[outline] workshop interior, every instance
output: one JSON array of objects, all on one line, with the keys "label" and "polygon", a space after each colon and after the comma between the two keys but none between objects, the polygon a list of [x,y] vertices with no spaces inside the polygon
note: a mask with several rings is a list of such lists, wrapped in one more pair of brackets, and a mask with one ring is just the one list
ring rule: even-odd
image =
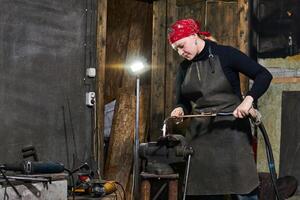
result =
[{"label": "workshop interior", "polygon": [[[186,138],[187,126],[195,119],[209,119],[233,117],[233,112],[204,112],[176,117],[170,115],[176,103],[176,72],[182,59],[169,43],[170,26],[179,19],[192,18],[198,20],[203,31],[209,31],[219,44],[236,48],[267,69],[273,77],[268,89],[253,105],[257,115],[246,119],[251,123],[252,150],[259,179],[258,200],[300,200],[300,189],[298,185],[300,178],[300,56],[300,0],[64,0],[0,0],[0,102],[0,199],[51,200],[92,199],[115,200],[188,200],[191,161],[198,153]],[[254,81],[240,73],[241,95],[247,95]],[[229,193],[222,199],[235,200]]]}]

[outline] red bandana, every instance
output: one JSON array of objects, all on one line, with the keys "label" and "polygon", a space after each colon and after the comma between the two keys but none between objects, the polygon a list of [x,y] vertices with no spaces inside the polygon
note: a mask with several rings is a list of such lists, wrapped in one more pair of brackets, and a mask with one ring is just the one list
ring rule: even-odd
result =
[{"label": "red bandana", "polygon": [[169,41],[171,44],[185,37],[187,37],[194,34],[198,34],[203,35],[208,37],[212,35],[208,32],[201,32],[200,29],[200,23],[193,19],[182,19],[184,20],[180,20],[176,21],[173,25],[172,24],[169,30],[168,37]]}]

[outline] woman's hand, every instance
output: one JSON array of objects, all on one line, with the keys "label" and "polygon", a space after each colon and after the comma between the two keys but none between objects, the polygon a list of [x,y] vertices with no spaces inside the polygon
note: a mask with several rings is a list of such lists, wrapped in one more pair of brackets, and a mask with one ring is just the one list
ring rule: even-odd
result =
[{"label": "woman's hand", "polygon": [[184,112],[182,107],[178,107],[174,109],[171,113],[171,117],[175,117],[176,118],[175,120],[175,124],[179,124],[179,123],[183,122],[183,118],[179,118],[179,117],[184,115]]},{"label": "woman's hand", "polygon": [[184,113],[183,108],[179,107],[175,108],[171,113],[171,117],[178,117],[184,115]]},{"label": "woman's hand", "polygon": [[242,102],[233,112],[234,117],[239,118],[243,118],[249,115],[250,113],[251,115],[251,117],[254,113],[254,109],[252,105],[253,101],[253,98],[250,96],[246,96],[244,100]]},{"label": "woman's hand", "polygon": [[171,113],[171,117],[178,117],[184,115],[184,112],[182,107],[178,107],[174,109]]}]

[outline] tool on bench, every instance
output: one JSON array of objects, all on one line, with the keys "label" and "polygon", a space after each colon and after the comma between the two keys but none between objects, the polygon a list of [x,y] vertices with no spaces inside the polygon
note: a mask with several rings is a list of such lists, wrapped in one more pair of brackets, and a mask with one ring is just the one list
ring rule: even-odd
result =
[{"label": "tool on bench", "polygon": [[[40,176],[41,177],[30,175],[33,174],[41,174],[60,173],[64,171],[64,165],[60,163],[48,161],[38,161],[38,157],[34,146],[30,145],[31,146],[24,147],[22,150],[23,158],[26,158],[33,157],[34,161],[25,160],[20,162],[1,164],[0,165],[0,174],[1,172],[0,178],[6,181],[8,185],[10,185],[19,197],[21,197],[20,193],[18,192],[16,188],[11,182],[12,181],[32,182],[36,182],[51,183],[51,179],[50,177]],[[16,173],[16,175],[6,175],[5,171],[11,171]]]},{"label": "tool on bench", "polygon": [[0,164],[0,168],[7,171],[11,171],[20,172],[24,174],[39,174],[56,173],[60,173],[64,171],[64,165],[61,163],[54,162],[48,161],[21,161],[23,162],[19,162],[10,164]]},{"label": "tool on bench", "polygon": [[[28,182],[26,181],[35,182],[42,182],[49,183],[47,182],[51,183],[51,178],[49,177],[44,178],[40,177],[24,176],[12,176],[6,175],[6,178],[12,180],[21,181]],[[0,176],[0,179],[5,177],[2,176],[4,175]]]}]

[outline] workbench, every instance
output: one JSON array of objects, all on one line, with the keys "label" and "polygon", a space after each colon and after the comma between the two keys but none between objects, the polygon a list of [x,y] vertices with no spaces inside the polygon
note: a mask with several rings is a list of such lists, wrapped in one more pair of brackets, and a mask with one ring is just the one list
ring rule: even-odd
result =
[{"label": "workbench", "polygon": [[[60,174],[52,174],[34,175],[28,176],[34,178],[51,178],[51,183],[35,181],[31,182],[32,181],[21,181],[11,180],[11,182],[15,187],[19,193],[23,198],[19,198],[17,194],[10,185],[2,184],[0,186],[0,199],[6,199],[15,200],[19,199],[26,200],[67,200],[67,174],[62,173]],[[2,183],[4,181],[1,179]]]}]

